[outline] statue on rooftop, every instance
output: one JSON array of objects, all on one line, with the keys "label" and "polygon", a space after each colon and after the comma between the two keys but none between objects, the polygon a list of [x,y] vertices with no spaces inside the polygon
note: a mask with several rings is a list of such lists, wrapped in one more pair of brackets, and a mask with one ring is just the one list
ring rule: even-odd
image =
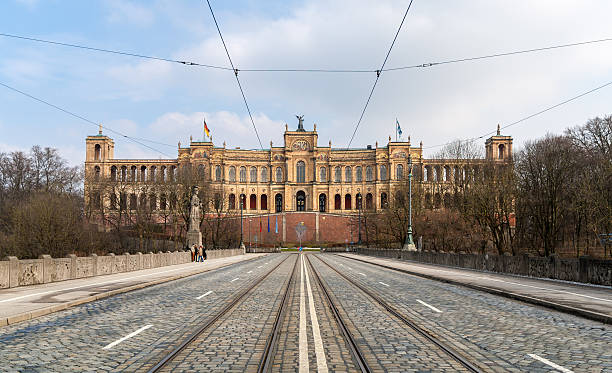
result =
[{"label": "statue on rooftop", "polygon": [[305,129],[303,127],[303,123],[304,115],[296,115],[296,117],[298,120],[298,126],[297,131],[305,131]]}]

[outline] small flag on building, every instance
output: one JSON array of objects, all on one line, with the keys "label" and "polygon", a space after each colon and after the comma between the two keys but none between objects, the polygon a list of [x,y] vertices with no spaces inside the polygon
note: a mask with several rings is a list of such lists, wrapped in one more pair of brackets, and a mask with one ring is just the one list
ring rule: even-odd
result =
[{"label": "small flag on building", "polygon": [[396,132],[401,138],[402,132],[398,119],[396,117]]},{"label": "small flag on building", "polygon": [[276,216],[275,219],[275,233],[278,234],[278,221]]},{"label": "small flag on building", "polygon": [[267,221],[267,232],[270,233],[270,221],[269,216],[268,214]]},{"label": "small flag on building", "polygon": [[205,117],[203,121],[204,131],[205,135],[210,138],[210,131],[205,120]]}]

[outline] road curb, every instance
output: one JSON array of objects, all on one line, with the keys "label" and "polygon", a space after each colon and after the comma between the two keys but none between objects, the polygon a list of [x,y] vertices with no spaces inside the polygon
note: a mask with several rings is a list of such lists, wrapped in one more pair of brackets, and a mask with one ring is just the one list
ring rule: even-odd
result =
[{"label": "road curb", "polygon": [[[610,316],[593,311],[586,310],[553,302],[541,299],[501,290],[479,285],[470,284],[459,281],[436,276],[398,268],[392,266],[376,263],[361,259],[346,256],[342,254],[335,254],[346,258],[370,264],[408,274],[428,279],[465,287],[501,296],[552,309],[606,324],[612,325],[612,316]],[[366,256],[377,259],[382,259],[377,257]]]},{"label": "road curb", "polygon": [[197,271],[175,275],[169,277],[151,281],[105,292],[68,302],[60,304],[1,318],[0,321],[0,327],[11,325],[67,309],[79,305],[99,300],[105,298],[124,293],[145,288],[163,283],[180,279],[207,272],[227,267],[236,264],[250,261],[267,255],[263,255],[237,262],[232,263],[213,268],[208,268]]}]

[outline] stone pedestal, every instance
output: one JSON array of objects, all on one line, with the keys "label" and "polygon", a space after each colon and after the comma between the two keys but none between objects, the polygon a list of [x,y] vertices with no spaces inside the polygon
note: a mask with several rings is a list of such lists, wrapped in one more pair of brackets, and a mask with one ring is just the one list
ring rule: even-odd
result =
[{"label": "stone pedestal", "polygon": [[202,236],[200,231],[188,231],[187,234],[187,244],[190,249],[195,243],[199,247],[201,244],[202,246]]},{"label": "stone pedestal", "polygon": [[417,251],[416,247],[414,243],[410,244],[404,244],[402,248],[403,251]]}]

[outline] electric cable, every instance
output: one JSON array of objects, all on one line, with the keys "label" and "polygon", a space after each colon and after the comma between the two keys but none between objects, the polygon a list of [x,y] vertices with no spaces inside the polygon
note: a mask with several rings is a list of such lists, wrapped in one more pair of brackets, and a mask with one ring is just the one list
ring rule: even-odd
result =
[{"label": "electric cable", "polygon": [[87,50],[114,54],[134,57],[168,62],[177,63],[190,66],[196,66],[224,70],[233,70],[227,67],[205,64],[189,61],[176,60],[167,58],[145,55],[136,53],[105,49],[61,42],[47,40],[4,33],[0,33],[0,36],[26,40],[55,45],[76,48]]},{"label": "electric cable", "polygon": [[[518,124],[539,115],[571,102],[577,99],[599,90],[604,88],[612,84],[612,80],[606,83],[597,87],[581,93],[568,99],[539,111],[526,116],[520,119],[513,122],[500,127],[500,130],[505,129]],[[497,131],[491,131],[479,136],[459,141],[464,142],[472,142],[493,134]],[[425,147],[422,149],[430,149],[445,146],[453,143],[458,140],[453,141],[441,144]]]},{"label": "electric cable", "polygon": [[[143,143],[140,141],[145,141],[157,143],[157,142],[151,140],[141,139],[134,137],[129,136],[122,133],[111,128],[102,125],[84,117],[75,113],[44,100],[27,93],[4,83],[0,82],[0,86],[1,85],[13,91],[58,110],[70,115],[97,127],[101,126],[104,129],[108,131],[116,134],[122,137],[132,141],[140,145],[163,155],[172,159],[173,157],[161,151]],[[158,143],[164,145],[168,145],[170,144]]]},{"label": "electric cable", "polygon": [[248,113],[255,132],[257,138],[259,143],[262,150],[264,149],[259,135],[248,103],[243,89],[239,79],[238,74],[239,70],[235,68],[222,34],[211,5],[209,0],[206,0],[212,16],[220,37],[227,56],[231,66],[234,72],[235,78],[241,93]]},{"label": "electric cable", "polygon": [[367,100],[356,125],[349,142],[346,148],[348,150],[361,123],[366,110],[368,106],[372,96],[380,77],[382,71],[384,71],[384,67],[392,50],[401,29],[404,22],[414,0],[410,0],[410,1],[395,35],[388,51],[382,64],[380,69],[376,70],[376,78],[368,96]]}]

